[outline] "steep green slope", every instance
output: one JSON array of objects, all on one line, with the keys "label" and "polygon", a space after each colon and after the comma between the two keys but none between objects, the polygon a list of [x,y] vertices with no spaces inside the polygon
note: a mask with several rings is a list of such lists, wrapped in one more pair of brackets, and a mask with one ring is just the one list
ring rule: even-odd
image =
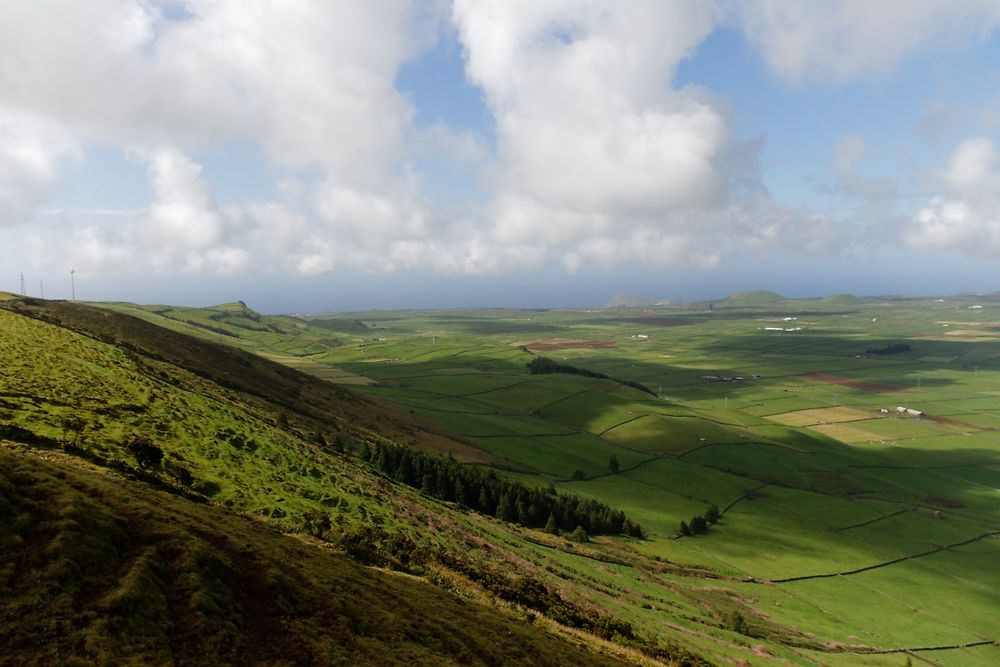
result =
[{"label": "steep green slope", "polygon": [[100,308],[126,314],[167,329],[210,341],[231,345],[280,362],[285,365],[312,373],[320,378],[340,384],[365,384],[371,382],[366,377],[321,363],[342,344],[342,334],[365,330],[354,323],[342,332],[314,326],[302,319],[290,316],[266,316],[256,312],[242,302],[231,303],[205,308],[187,308],[167,306],[142,306],[130,303],[114,302],[90,304]]},{"label": "steep green slope", "polygon": [[0,665],[146,665],[513,664],[568,665],[615,664],[615,659],[591,653],[492,606],[455,597],[416,578],[363,567],[327,550],[289,537],[215,507],[195,503],[54,452],[42,452],[0,440],[0,648]]},{"label": "steep green slope", "polygon": [[[379,445],[462,446],[409,413],[238,350],[183,335],[128,316],[74,304],[13,298],[0,304],[0,436],[66,465],[93,466],[131,479],[126,497],[102,509],[105,496],[82,491],[99,503],[67,511],[70,533],[83,526],[79,541],[73,534],[57,538],[61,490],[48,495],[22,490],[8,496],[7,509],[18,505],[26,523],[10,535],[3,563],[20,622],[11,631],[19,664],[45,664],[53,654],[85,655],[111,633],[111,608],[100,602],[120,587],[150,539],[140,530],[129,543],[127,528],[106,518],[134,514],[159,525],[167,520],[129,506],[170,506],[177,513],[210,511],[191,502],[211,502],[213,512],[234,512],[253,519],[248,529],[308,534],[360,562],[412,572],[464,595],[518,609],[518,616],[554,633],[575,632],[591,649],[649,661],[634,649],[692,664],[704,664],[681,649],[608,614],[601,594],[586,594],[589,584],[575,572],[569,589],[525,549],[542,535],[490,519],[378,475],[363,459]],[[31,596],[55,594],[64,583],[44,566],[51,557],[70,570],[106,562],[85,592],[70,590],[48,618],[62,634],[37,630],[56,644],[35,644],[16,628],[46,623]],[[140,597],[159,597],[147,569],[167,583],[162,597],[198,605],[198,589],[175,587],[201,575],[184,570],[186,547],[172,547],[135,575]],[[429,630],[427,656],[438,653],[464,664],[469,658],[440,643],[452,632]],[[207,614],[215,624],[253,612],[210,601]],[[135,656],[138,663],[150,662],[145,644],[136,649],[114,637],[109,656]],[[434,618],[436,603],[403,605],[390,598],[387,615],[397,606],[413,617]],[[519,662],[516,636],[496,649],[506,659],[483,658],[484,663]],[[19,566],[14,555],[37,542],[44,556]],[[268,623],[287,626],[298,613],[281,605]],[[301,568],[278,556],[267,568],[287,573]],[[189,549],[223,548],[196,529],[193,536],[207,543]],[[149,641],[160,647],[180,641],[168,632]],[[561,643],[555,641],[547,650],[554,662],[562,662]],[[238,557],[225,550],[212,558],[241,566]],[[256,575],[254,581],[228,584],[235,590],[264,586]],[[311,618],[327,613],[310,602],[302,613]],[[155,614],[182,618],[179,605]],[[219,642],[221,647],[252,641],[243,637]],[[574,553],[578,547],[553,543],[550,547]],[[119,579],[102,579],[106,568]],[[156,493],[175,500],[144,496]]]},{"label": "steep green slope", "polygon": [[[291,335],[252,331],[219,340],[322,375],[322,368],[359,374],[378,382],[362,390],[439,423],[467,447],[455,457],[469,462],[468,452],[505,458],[506,476],[599,500],[620,508],[643,525],[648,540],[599,539],[583,544],[454,512],[450,505],[428,507],[418,494],[404,504],[414,515],[388,531],[406,530],[417,541],[435,535],[433,559],[511,599],[530,589],[491,580],[497,572],[519,572],[610,618],[589,623],[591,629],[625,620],[636,635],[685,646],[723,662],[900,665],[903,651],[957,665],[995,665],[996,572],[988,555],[998,527],[990,489],[1000,488],[996,463],[995,349],[989,308],[969,310],[974,301],[905,300],[834,304],[815,299],[781,302],[797,316],[794,332],[773,333],[765,327],[790,326],[775,306],[677,310],[664,313],[493,311],[377,312],[316,320]],[[563,374],[531,375],[526,365],[533,351],[613,377],[634,380],[664,396],[664,401],[609,381]],[[328,327],[343,343],[316,358],[279,357],[273,350],[311,340]],[[689,521],[714,503],[723,511],[721,522],[696,538],[671,539],[681,520]],[[914,420],[881,413],[889,401],[922,407],[941,417]],[[910,341],[913,351],[875,360],[855,355],[897,341]],[[395,479],[407,478],[433,495],[438,483],[378,465]],[[451,560],[455,554],[487,553],[471,565]],[[544,608],[547,594],[520,602]]]}]

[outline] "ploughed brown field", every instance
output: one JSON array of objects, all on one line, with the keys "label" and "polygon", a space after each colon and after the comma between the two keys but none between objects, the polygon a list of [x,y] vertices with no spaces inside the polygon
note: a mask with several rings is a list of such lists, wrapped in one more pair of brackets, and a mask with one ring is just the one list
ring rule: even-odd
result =
[{"label": "ploughed brown field", "polygon": [[876,393],[895,393],[908,391],[908,389],[889,385],[853,380],[837,376],[819,373],[812,373],[801,376],[808,379],[851,388]]}]

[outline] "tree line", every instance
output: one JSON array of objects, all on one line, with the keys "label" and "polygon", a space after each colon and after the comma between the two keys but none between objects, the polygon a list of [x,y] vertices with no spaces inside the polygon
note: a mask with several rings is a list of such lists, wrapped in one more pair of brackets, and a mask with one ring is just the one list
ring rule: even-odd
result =
[{"label": "tree line", "polygon": [[911,347],[909,344],[896,342],[880,348],[874,348],[866,350],[864,354],[879,355],[886,355],[910,351]]},{"label": "tree line", "polygon": [[481,513],[531,528],[541,528],[551,533],[574,532],[577,536],[585,534],[625,535],[638,538],[645,537],[641,527],[627,518],[623,512],[596,501],[575,496],[558,494],[553,486],[543,489],[532,488],[518,482],[501,478],[493,471],[459,464],[450,457],[431,456],[410,448],[388,443],[374,443],[362,452],[371,466],[388,477],[443,500],[454,502]]},{"label": "tree line", "polygon": [[535,356],[527,365],[531,375],[544,374],[553,374],[558,373],[579,375],[599,379],[607,379],[652,395],[656,396],[655,392],[640,383],[628,380],[623,380],[612,378],[603,373],[558,362],[546,357]]},{"label": "tree line", "polygon": [[718,522],[721,517],[721,513],[717,505],[711,504],[704,515],[693,516],[690,522],[681,521],[677,535],[681,537],[688,537],[697,535],[706,532],[710,526]]}]

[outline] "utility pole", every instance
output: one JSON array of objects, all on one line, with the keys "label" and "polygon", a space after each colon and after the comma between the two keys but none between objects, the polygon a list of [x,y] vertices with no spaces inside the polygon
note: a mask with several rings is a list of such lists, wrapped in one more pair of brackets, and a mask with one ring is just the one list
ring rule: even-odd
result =
[{"label": "utility pole", "polygon": [[70,272],[71,280],[71,289],[72,301],[76,302],[75,301],[75,275],[74,277],[75,272],[75,268],[71,268]]}]

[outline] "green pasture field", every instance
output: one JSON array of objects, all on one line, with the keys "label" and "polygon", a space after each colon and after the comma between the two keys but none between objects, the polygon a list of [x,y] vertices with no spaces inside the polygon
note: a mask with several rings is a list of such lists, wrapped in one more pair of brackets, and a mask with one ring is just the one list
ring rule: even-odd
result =
[{"label": "green pasture field", "polygon": [[[956,544],[1000,528],[1000,430],[1000,386],[1000,333],[978,323],[1000,322],[1000,304],[973,296],[932,299],[858,299],[774,300],[760,296],[739,301],[676,307],[552,310],[459,310],[355,313],[299,318],[258,316],[233,303],[211,309],[169,309],[116,304],[110,306],[168,327],[247,349],[335,383],[371,382],[357,390],[389,401],[505,461],[497,470],[530,484],[589,497],[614,506],[644,527],[648,539],[620,544],[604,537],[588,548],[614,556],[580,557],[563,537],[544,544],[526,543],[487,528],[492,539],[506,539],[573,593],[669,641],[730,661],[747,660],[750,664],[903,665],[907,653],[860,653],[860,646],[889,650],[999,641],[1000,589],[995,567],[999,538],[989,538],[855,574],[841,574]],[[836,405],[868,411],[873,418],[844,423],[874,437],[836,439],[837,430],[784,426],[766,416]],[[1000,661],[996,645],[911,653],[943,665],[988,665]],[[610,381],[571,375],[530,375],[526,364],[535,355],[609,375]],[[725,511],[721,521],[700,536],[676,538],[678,526],[714,504]],[[728,630],[725,609],[759,610],[757,637]],[[927,419],[879,414],[900,405],[926,411]],[[241,454],[233,451],[212,464],[241,470]],[[883,356],[866,351],[905,342],[912,350]],[[583,341],[613,342],[612,348],[558,347]],[[820,374],[867,385],[848,386],[805,376]],[[705,375],[742,376],[744,381],[707,382]],[[657,396],[621,385],[618,380],[640,382]],[[765,332],[767,326],[803,327],[795,332]],[[818,575],[836,575],[781,583],[763,582]],[[961,330],[975,331],[975,339],[946,335]],[[219,484],[238,484],[238,475],[226,473]],[[616,474],[608,466],[612,454],[620,467]]]},{"label": "green pasture field", "polygon": [[[356,372],[366,353],[389,359],[371,374],[379,383],[365,390],[403,405],[474,440],[477,444],[536,473],[527,477],[618,506],[645,527],[650,539],[634,547],[644,554],[682,563],[701,563],[728,576],[774,579],[848,571],[962,541],[1000,526],[1000,435],[988,429],[1000,427],[1000,338],[991,342],[927,338],[952,328],[974,328],[965,322],[1000,321],[1000,307],[969,310],[970,298],[948,300],[862,300],[825,311],[819,301],[786,301],[764,310],[661,307],[584,311],[445,311],[378,316],[379,335],[392,342],[338,349],[338,364]],[[887,647],[916,647],[969,642],[992,631],[940,622],[964,616],[959,606],[966,600],[970,615],[1000,617],[1000,594],[990,571],[974,557],[982,542],[855,575],[777,584],[773,596],[785,623],[831,641]],[[873,418],[845,423],[872,434],[872,439],[851,444],[809,429],[783,426],[765,416],[833,405],[866,410]],[[649,386],[658,398],[607,381],[571,376],[529,376],[524,366],[533,354]],[[739,500],[707,534],[694,538],[671,539],[677,525],[714,503],[721,508],[756,488],[760,496]],[[589,340],[614,342],[614,347],[522,350],[525,345]],[[824,652],[827,664],[902,664],[901,654],[836,660]],[[878,414],[900,404],[955,421]],[[959,664],[983,664],[990,651],[956,648]],[[909,589],[925,591],[926,610],[914,613],[903,599]],[[866,352],[896,342],[909,343],[911,351],[881,356]],[[706,382],[703,375],[741,375],[743,382]],[[376,314],[354,313],[322,321],[367,321]],[[805,376],[818,373],[864,384],[851,386]],[[764,326],[801,326],[802,332],[768,332]],[[621,471],[611,475],[605,461],[614,453]],[[566,472],[581,469],[586,479],[567,482]],[[807,649],[791,661],[810,662]],[[640,332],[650,337],[641,343],[630,337]],[[865,595],[865,581],[879,591]],[[737,584],[758,593],[760,585]]]}]

